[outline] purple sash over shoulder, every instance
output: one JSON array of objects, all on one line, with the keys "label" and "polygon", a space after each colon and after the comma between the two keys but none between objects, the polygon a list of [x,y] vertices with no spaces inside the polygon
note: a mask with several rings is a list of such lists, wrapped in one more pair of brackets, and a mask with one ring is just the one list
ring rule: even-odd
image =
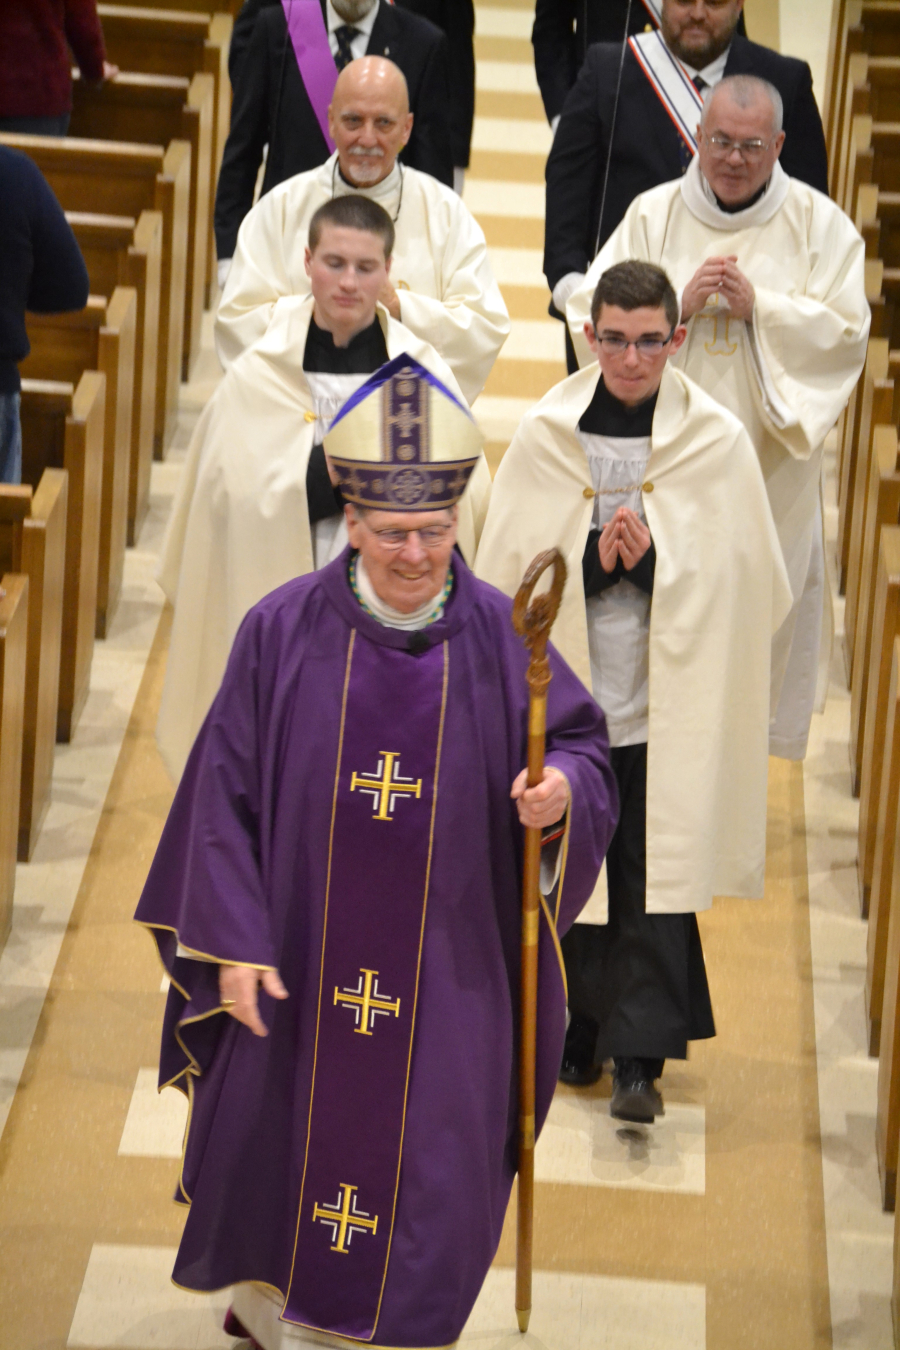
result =
[{"label": "purple sash over shoulder", "polygon": [[330,47],[329,38],[320,0],[282,0],[288,31],[304,85],[330,153],[334,152],[335,146],[328,129],[328,111],[337,78],[337,68]]},{"label": "purple sash over shoulder", "polygon": [[411,660],[407,652],[369,643],[354,632],[347,658],[337,769],[333,779],[323,767],[323,791],[334,791],[312,1088],[293,1266],[282,1318],[304,1326],[367,1341],[375,1335],[390,1253],[398,1190],[439,777],[448,673],[447,643]]}]

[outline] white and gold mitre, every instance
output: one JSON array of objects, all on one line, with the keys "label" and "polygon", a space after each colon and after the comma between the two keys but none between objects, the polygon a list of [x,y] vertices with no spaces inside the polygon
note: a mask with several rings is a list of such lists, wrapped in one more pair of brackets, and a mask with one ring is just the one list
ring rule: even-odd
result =
[{"label": "white and gold mitre", "polygon": [[441,510],[457,503],[480,456],[483,438],[468,408],[434,376],[405,352],[382,366],[345,402],[324,439],[324,447],[339,477],[340,487],[346,500],[363,508],[413,512]]}]

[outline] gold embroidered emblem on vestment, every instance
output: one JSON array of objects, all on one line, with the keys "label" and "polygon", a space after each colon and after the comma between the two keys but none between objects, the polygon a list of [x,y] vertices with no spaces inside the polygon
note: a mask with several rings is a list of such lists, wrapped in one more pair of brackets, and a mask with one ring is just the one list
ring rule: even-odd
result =
[{"label": "gold embroidered emblem on vestment", "polygon": [[395,801],[405,795],[421,799],[422,781],[400,776],[399,772],[394,777],[394,767],[399,758],[399,752],[381,752],[382,757],[374,774],[364,774],[352,773],[350,791],[358,790],[373,796],[376,806],[372,819],[383,820],[393,820]]},{"label": "gold embroidered emblem on vestment", "polygon": [[399,1017],[400,999],[392,1001],[378,993],[378,971],[361,968],[359,982],[356,989],[334,989],[334,1005],[344,1007],[354,1011],[356,1023],[354,1030],[360,1034],[373,1035],[374,1017],[378,1014]]},{"label": "gold embroidered emblem on vestment", "polygon": [[378,1218],[356,1208],[356,1186],[341,1183],[338,1201],[334,1206],[315,1204],[313,1208],[313,1222],[320,1222],[331,1227],[334,1240],[330,1250],[349,1255],[349,1244],[354,1232],[370,1232],[375,1235],[377,1228]]}]

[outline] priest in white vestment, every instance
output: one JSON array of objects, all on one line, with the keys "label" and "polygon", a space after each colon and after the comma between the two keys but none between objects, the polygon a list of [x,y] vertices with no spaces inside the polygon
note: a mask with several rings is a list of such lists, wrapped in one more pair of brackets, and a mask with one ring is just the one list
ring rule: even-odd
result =
[{"label": "priest in white vestment", "polygon": [[404,77],[391,61],[376,56],[353,60],[338,76],[328,120],[337,151],[320,167],[292,177],[265,195],[244,219],[215,322],[217,352],[225,368],[265,332],[279,297],[309,293],[304,261],[309,222],[316,209],[326,201],[345,193],[360,193],[380,203],[395,224],[396,239],[391,277],[380,298],[392,316],[436,350],[450,368],[470,406],[481,392],[510,329],[509,315],[491,268],[483,232],[457,193],[430,176],[402,164],[396,159],[412,128]]},{"label": "priest in white vestment", "polygon": [[555,387],[526,415],[498,469],[476,561],[476,574],[513,596],[532,557],[556,545],[564,555],[569,575],[553,633],[554,643],[606,713],[620,800],[620,821],[607,856],[608,914],[597,894],[564,942],[571,1018],[561,1078],[580,1086],[596,1081],[606,1057],[615,1061],[612,1115],[625,1120],[652,1121],[663,1109],[655,1084],[666,1058],[685,1058],[689,1041],[715,1035],[696,912],[710,907],[714,895],[760,897],[764,881],[771,637],[791,607],[790,589],[757,456],[742,423],[666,359],[686,341],[675,293],[661,268],[629,261],[607,271],[596,288],[591,325],[592,364]]},{"label": "priest in white vestment", "polygon": [[609,266],[629,258],[650,260],[665,268],[681,296],[688,337],[676,360],[681,369],[744,422],[758,453],[791,582],[794,605],[773,646],[771,753],[792,759],[804,758],[813,708],[823,699],[831,646],[831,603],[824,563],[820,485],[823,442],[842,411],[864,364],[870,317],[864,289],[864,244],[849,218],[823,194],[782,172],[778,159],[784,139],[780,97],[771,85],[752,76],[723,79],[707,102],[698,134],[699,153],[683,178],[639,195],[566,306],[571,333],[582,366],[592,360],[585,330],[596,281]]},{"label": "priest in white vestment", "polygon": [[[157,731],[158,745],[169,772],[178,781],[195,737],[219,687],[234,636],[248,609],[281,584],[325,565],[340,554],[347,542],[342,499],[321,444],[332,420],[350,396],[385,362],[407,352],[457,394],[458,388],[449,369],[432,348],[391,317],[376,299],[390,272],[393,225],[381,207],[365,197],[345,196],[324,204],[311,223],[307,262],[312,293],[278,301],[265,336],[233,363],[207,405],[194,432],[164,545],[159,580],[175,611]],[[490,488],[490,473],[483,454],[459,503],[458,541],[465,558],[473,560]]]}]

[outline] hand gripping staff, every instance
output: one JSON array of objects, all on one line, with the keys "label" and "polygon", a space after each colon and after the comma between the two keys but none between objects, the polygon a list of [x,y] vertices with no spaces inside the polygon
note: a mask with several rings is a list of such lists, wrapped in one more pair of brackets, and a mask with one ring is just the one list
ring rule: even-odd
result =
[{"label": "hand gripping staff", "polygon": [[[540,897],[539,893],[542,829],[528,827],[525,832],[522,909],[518,1183],[517,1212],[516,1314],[520,1332],[528,1331],[532,1302],[533,1219],[534,1179],[536,1030]],[[535,787],[542,781],[544,768],[547,690],[551,677],[546,651],[550,630],[557,614],[566,581],[566,563],[557,548],[540,553],[529,566],[513,603],[512,624],[531,654],[526,676],[529,692],[527,787]],[[550,566],[554,569],[550,588],[529,604],[537,581]]]}]

